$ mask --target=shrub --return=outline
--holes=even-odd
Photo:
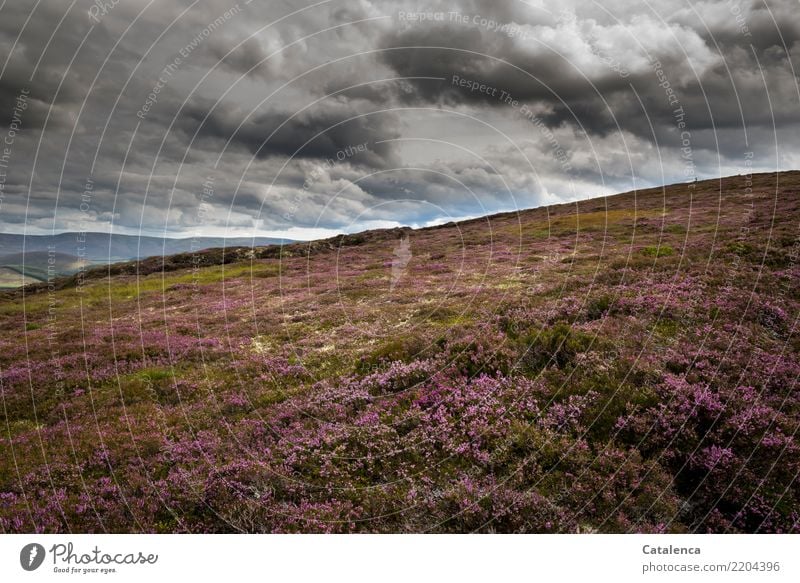
[[[444,341],[446,365],[455,369],[461,374],[469,378],[482,374],[492,375],[499,374],[506,375],[514,368],[516,360],[516,353],[510,339],[504,334],[489,326],[479,326],[471,329],[457,328],[451,331],[450,336]]]
[[[396,336],[385,342],[356,364],[356,372],[360,374],[366,374],[380,369],[389,363],[399,361],[405,363],[409,363],[417,359],[422,359],[432,351],[432,346],[425,338],[415,335]]]
[[[565,368],[573,364],[577,354],[587,351],[593,340],[590,335],[575,330],[564,322],[559,322],[552,327],[538,332],[531,332],[523,340],[523,350],[522,363],[524,367],[533,372],[537,372],[554,363],[558,368]]]
[[[603,295],[588,302],[587,307],[587,320],[596,320],[602,317],[607,313],[608,313],[613,299],[608,295]]]

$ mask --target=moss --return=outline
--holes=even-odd
[[[550,223],[552,231],[556,234],[566,234],[578,230],[584,232],[602,232],[613,229],[626,229],[632,226],[638,220],[660,216],[660,212],[655,210],[612,209],[553,217]]]

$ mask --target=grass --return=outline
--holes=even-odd
[[[57,294],[60,309],[76,309],[82,301],[85,306],[107,305],[109,301],[115,306],[122,302],[139,298],[153,293],[164,294],[169,293],[172,286],[179,285],[204,286],[229,281],[270,278],[280,276],[280,264],[274,263],[258,262],[208,266],[166,274],[156,273],[140,277],[126,276],[95,281],[80,288],[67,288]],[[0,315],[20,314],[24,310],[29,316],[37,314],[48,308],[50,299],[44,293],[28,295],[24,306],[17,298],[0,302]]]
[[[591,232],[629,230],[637,220],[648,218],[658,217],[662,215],[661,211],[623,209],[617,210],[587,212],[555,217],[550,223],[552,231],[557,231],[561,234],[584,231]]]

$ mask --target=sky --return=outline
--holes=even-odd
[[[419,2],[348,0],[287,1],[91,0],[25,2],[0,0],[0,232],[38,234],[71,230],[171,236],[279,236],[297,240],[402,225],[415,227],[666,184],[737,174],[800,168],[800,5],[797,0],[753,1],[535,1],[459,0]]]

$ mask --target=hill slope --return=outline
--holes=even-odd
[[[798,315],[800,172],[790,172],[680,185],[501,215],[422,230],[375,231],[318,242],[208,257],[200,267],[174,260],[169,271],[137,275],[140,263],[118,268],[113,276],[68,281],[54,293],[39,286],[0,301],[0,378],[8,432],[2,435],[0,463],[0,527],[4,531],[496,532],[687,532],[787,532],[800,530],[800,453],[795,436],[800,422]]]

